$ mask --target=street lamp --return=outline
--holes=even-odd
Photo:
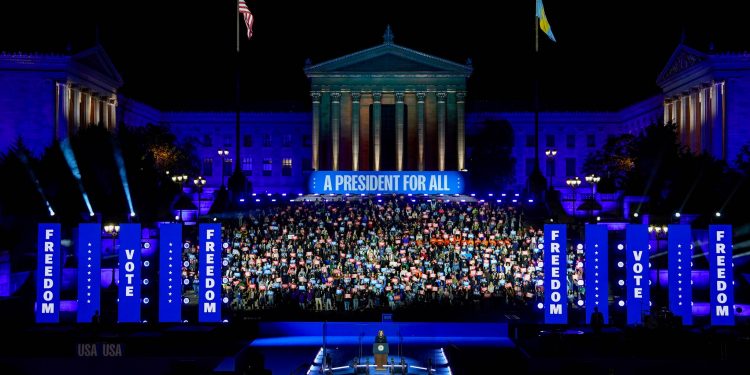
[[[660,241],[667,237],[668,231],[668,226],[664,225],[648,225],[648,231],[650,234],[654,234],[656,244],[656,248],[655,255],[660,255]],[[665,301],[661,301],[662,297],[660,267],[659,268],[660,263],[655,258],[654,265],[656,269],[657,277],[657,284],[656,288],[659,301],[664,307]]]
[[[551,191],[552,187],[552,173],[554,169],[554,159],[557,154],[557,150],[553,148],[551,149],[546,149],[545,154],[547,158],[548,161],[547,166],[547,171],[549,183],[549,188]],[[550,166],[550,161],[552,164],[551,168]]]
[[[113,256],[116,252],[115,250],[116,242],[116,238],[119,233],[120,227],[119,225],[113,224],[109,224],[104,226],[104,229],[107,234],[109,234],[112,240],[112,245],[111,250]]]
[[[225,148],[220,148],[217,152],[219,156],[220,156],[222,161],[221,168],[221,174],[222,172],[221,179],[221,185],[224,186],[225,168],[226,162],[226,158],[229,154],[229,150]]]
[[[203,188],[204,187],[206,183],[206,179],[200,176],[196,177],[193,181],[198,190],[198,217],[200,217],[201,213],[201,195]]]
[[[592,175],[587,175],[585,178],[586,181],[591,184],[591,193],[590,212],[590,216],[593,217],[594,205],[595,201],[596,203],[595,196],[595,192],[596,186],[600,180],[602,178],[601,177],[594,174],[590,174]]]
[[[172,181],[180,185],[180,191],[179,196],[177,201],[179,204],[179,197],[180,199],[183,193],[183,188],[184,184],[188,181],[188,176],[184,174],[180,174],[182,175],[175,175],[171,177]],[[179,212],[179,217],[181,221],[183,219],[182,214],[182,210],[180,207]]]
[[[574,212],[574,216],[576,215],[577,207],[577,199],[576,190],[580,185],[583,182],[578,178],[580,177],[574,176],[576,177],[566,179],[566,185],[568,185],[573,191]]]

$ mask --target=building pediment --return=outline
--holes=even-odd
[[[472,67],[433,56],[387,42],[381,45],[331,60],[305,67],[305,72],[309,77],[336,74],[367,74],[376,73],[381,74],[396,73],[438,73],[468,77],[472,71]]]
[[[671,78],[696,66],[707,60],[707,55],[699,51],[682,44],[680,44],[669,59],[665,67],[659,75],[656,83],[660,85]]]
[[[78,53],[72,56],[73,62],[78,64],[95,72],[101,77],[103,77],[116,87],[122,86],[123,81],[113,64],[111,60],[104,50],[100,45],[96,45],[96,46]]]

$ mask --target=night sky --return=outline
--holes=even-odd
[[[391,24],[396,44],[461,63],[471,57],[475,71],[469,81],[468,104],[497,103],[501,108],[522,110],[531,108],[534,76],[540,77],[542,110],[575,110],[620,109],[659,92],[655,80],[684,33],[688,44],[705,51],[712,41],[718,51],[741,51],[750,49],[745,26],[748,17],[724,0],[714,0],[695,7],[678,0],[588,1],[546,0],[544,6],[558,43],[553,43],[540,31],[540,68],[534,72],[534,0],[437,2],[417,0],[339,1],[247,0],[256,18],[254,39],[247,41],[241,24],[241,72],[242,102],[245,109],[309,107],[308,83],[302,71],[306,57],[317,63],[380,44],[386,25]],[[75,52],[93,46],[98,26],[100,40],[125,82],[122,93],[161,109],[190,110],[232,109],[234,105],[235,53],[236,33],[235,0],[137,1],[43,1],[29,2],[4,1],[0,7],[0,51],[64,51],[69,44]]]

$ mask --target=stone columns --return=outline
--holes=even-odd
[[[702,86],[699,90],[700,114],[700,151],[703,152],[710,152],[711,148],[709,121],[709,87]]]
[[[726,159],[725,141],[725,117],[724,113],[725,109],[725,96],[724,98],[725,83],[723,82],[715,82],[711,87],[711,124],[712,154],[718,159]]]
[[[77,87],[72,87],[72,120],[73,126],[76,131],[81,128],[81,115],[80,111],[81,105],[81,90]]]
[[[445,171],[445,155],[446,111],[446,102],[445,100],[447,96],[445,92],[437,92],[437,112],[438,134],[438,171]]]
[[[689,112],[690,134],[689,143],[691,152],[698,152],[700,149],[700,135],[699,133],[700,123],[698,100],[698,93],[695,91],[691,91],[689,95],[689,102],[690,108]]]
[[[373,99],[372,122],[372,140],[373,154],[372,169],[376,171],[380,171],[381,136],[381,106],[382,92],[372,92]]]
[[[424,92],[416,92],[417,102],[417,127],[418,149],[418,171],[424,171],[425,167],[424,152],[425,154],[425,96],[426,96]]]
[[[341,110],[340,105],[340,100],[341,92],[331,92],[331,134],[332,156],[332,170],[337,171],[339,168],[339,157],[340,125]]]
[[[312,123],[312,169],[316,171],[319,170],[319,150],[320,114],[320,99],[321,95],[320,92],[315,91],[311,93],[313,107],[312,110],[313,125]]]
[[[116,115],[117,117],[117,101],[116,97],[111,99],[110,100],[109,110],[110,114],[110,123],[111,129],[112,131],[116,130],[117,122]]]
[[[671,116],[670,118],[671,100],[669,99],[665,99],[663,105],[663,122],[665,125],[670,122]]]
[[[689,97],[684,93],[679,99],[680,103],[679,125],[678,127],[680,134],[679,133],[681,144],[688,146],[689,144],[689,135],[688,112],[688,101]]]
[[[457,132],[457,167],[459,171],[466,169],[465,164],[465,108],[464,110],[466,92],[456,92]]]
[[[395,92],[395,98],[396,102],[395,107],[395,128],[396,136],[395,134],[396,152],[396,171],[403,171],[404,161],[404,92]]]
[[[361,94],[358,92],[351,92],[352,102],[351,120],[352,128],[352,138],[351,142],[352,152],[352,171],[359,171],[359,152],[360,140],[360,100]]]
[[[101,108],[102,121],[104,128],[109,130],[110,127],[109,122],[109,106],[108,99],[106,96],[102,96],[101,99]]]

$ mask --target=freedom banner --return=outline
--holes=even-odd
[[[608,308],[608,231],[606,226],[591,224],[585,225],[585,259],[584,264],[586,296],[585,295],[586,313],[586,323],[590,324],[591,316],[596,308],[603,316],[605,325],[609,323]]]
[[[566,225],[562,224],[544,224],[544,290],[545,298],[544,315],[546,324],[568,324],[567,311],[567,276],[566,269],[567,265],[566,248]]]
[[[463,176],[458,171],[432,171],[428,172],[402,171],[315,171],[310,174],[309,185],[310,194],[374,194],[378,193],[389,194],[463,194],[464,186]]]
[[[119,276],[118,294],[119,298],[118,307],[118,321],[122,323],[131,322],[140,322],[141,286],[141,228],[140,224],[120,224],[120,231]]]
[[[221,285],[220,281],[221,271],[221,259],[222,255],[221,242],[221,224],[199,224],[199,241],[200,245],[199,254],[199,279],[200,283],[199,292],[199,313],[198,318],[199,322],[221,322]]]
[[[85,223],[79,225],[78,232],[77,252],[78,262],[78,291],[77,314],[77,322],[82,323],[90,323],[94,314],[100,310],[101,262],[101,253],[102,229],[99,223]]]
[[[716,326],[735,326],[734,301],[733,262],[732,227],[729,225],[709,225],[709,249],[708,253],[709,271],[710,293],[710,309],[711,325]]]
[[[37,285],[36,318],[36,323],[59,323],[60,292],[61,270],[61,225],[56,223],[40,223],[38,226],[38,242]]]
[[[641,324],[643,321],[643,316],[650,311],[649,253],[648,248],[648,235],[647,226],[643,224],[628,224],[626,227],[626,260],[627,316],[627,324]]]
[[[159,249],[160,253],[159,274],[159,322],[181,322],[181,269],[182,247],[182,224],[178,223],[160,224],[160,236]]]
[[[692,259],[691,230],[690,226],[685,224],[668,225],[668,269],[669,309],[676,316],[681,317],[683,325],[692,325],[692,291],[691,278],[692,268],[691,263]]]

